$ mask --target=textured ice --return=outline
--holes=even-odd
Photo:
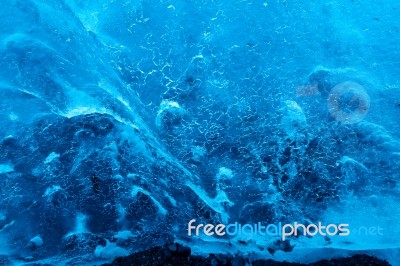
[[[0,11],[0,202],[0,253],[16,263],[29,262],[78,265],[108,262],[114,257],[174,241],[190,246],[194,253],[239,253],[267,259],[307,262],[359,252],[373,254],[399,265],[400,231],[399,186],[400,160],[400,85],[399,80],[400,4],[395,1],[366,2],[343,0],[325,2],[288,0],[253,1],[155,1],[5,0]],[[247,238],[187,237],[187,224],[192,218],[202,223],[239,222],[294,223],[349,223],[354,233],[347,238],[292,237],[289,244],[282,245],[273,238]],[[360,228],[383,227],[383,235],[366,235]]]

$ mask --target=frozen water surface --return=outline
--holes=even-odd
[[[400,5],[398,1],[375,1],[341,0],[325,2],[288,0],[240,1],[166,1],[5,0],[0,9],[0,225],[0,254],[16,263],[91,264],[110,261],[115,257],[174,241],[188,245],[196,255],[216,251],[298,262],[306,262],[356,253],[365,253],[389,260],[393,265],[399,265],[400,231],[399,183],[400,163],[400,66]],[[192,218],[199,223],[318,223],[349,224],[351,234],[347,237],[289,237],[290,245],[279,244],[279,237],[188,237],[187,224]]]

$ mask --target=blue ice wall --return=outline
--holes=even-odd
[[[16,262],[67,263],[89,264],[109,261],[115,257],[175,240],[189,246],[198,254],[213,252],[252,254],[256,257],[302,262],[345,255],[355,251],[374,254],[396,264],[399,246],[399,172],[400,60],[400,4],[396,1],[366,1],[353,0],[321,1],[269,0],[240,1],[64,0],[4,0],[0,9],[0,254]],[[256,222],[348,223],[353,233],[346,237],[294,237],[289,239],[289,250],[279,243],[279,238],[223,238],[187,237],[187,224],[191,218],[203,223]],[[383,228],[383,235],[364,233],[364,228]]]

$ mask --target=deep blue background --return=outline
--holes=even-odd
[[[177,241],[192,247],[193,253],[204,254],[218,250],[225,253],[254,252],[255,257],[304,262],[362,252],[385,258],[396,266],[399,243],[399,180],[400,52],[400,4],[396,1],[297,1],[293,0],[257,1],[154,1],[102,0],[96,1],[64,0],[7,0],[2,2],[0,12],[0,254],[16,261],[95,263],[171,241]],[[279,250],[278,239],[219,239],[191,238],[187,236],[187,222],[192,219],[206,223],[232,222],[301,223],[349,223],[353,233],[347,238],[300,237],[291,239],[292,253]],[[328,103],[333,87],[348,81],[359,83],[370,101],[366,116],[354,123],[346,124],[331,115]],[[362,227],[383,227],[384,235],[366,235],[356,230]],[[350,112],[357,107],[357,101],[346,101]],[[261,248],[278,249],[274,256]]]

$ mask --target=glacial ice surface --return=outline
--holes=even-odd
[[[29,262],[78,265],[109,261],[116,257],[174,240],[190,246],[194,253],[205,254],[217,251],[280,260],[307,262],[358,252],[372,254],[399,265],[400,231],[399,161],[400,157],[400,65],[400,2],[391,0],[365,3],[357,0],[313,1],[285,0],[213,1],[97,0],[5,0],[0,11],[0,218],[0,255],[18,263]],[[289,240],[293,250],[277,250],[273,255],[266,249],[276,246],[276,238],[244,238],[187,237],[187,224],[192,218],[202,223],[239,222],[294,223],[349,223],[353,233],[348,237],[294,237]],[[359,84],[346,94],[333,94],[332,89],[348,82]],[[360,227],[383,227],[383,235],[365,235]]]

